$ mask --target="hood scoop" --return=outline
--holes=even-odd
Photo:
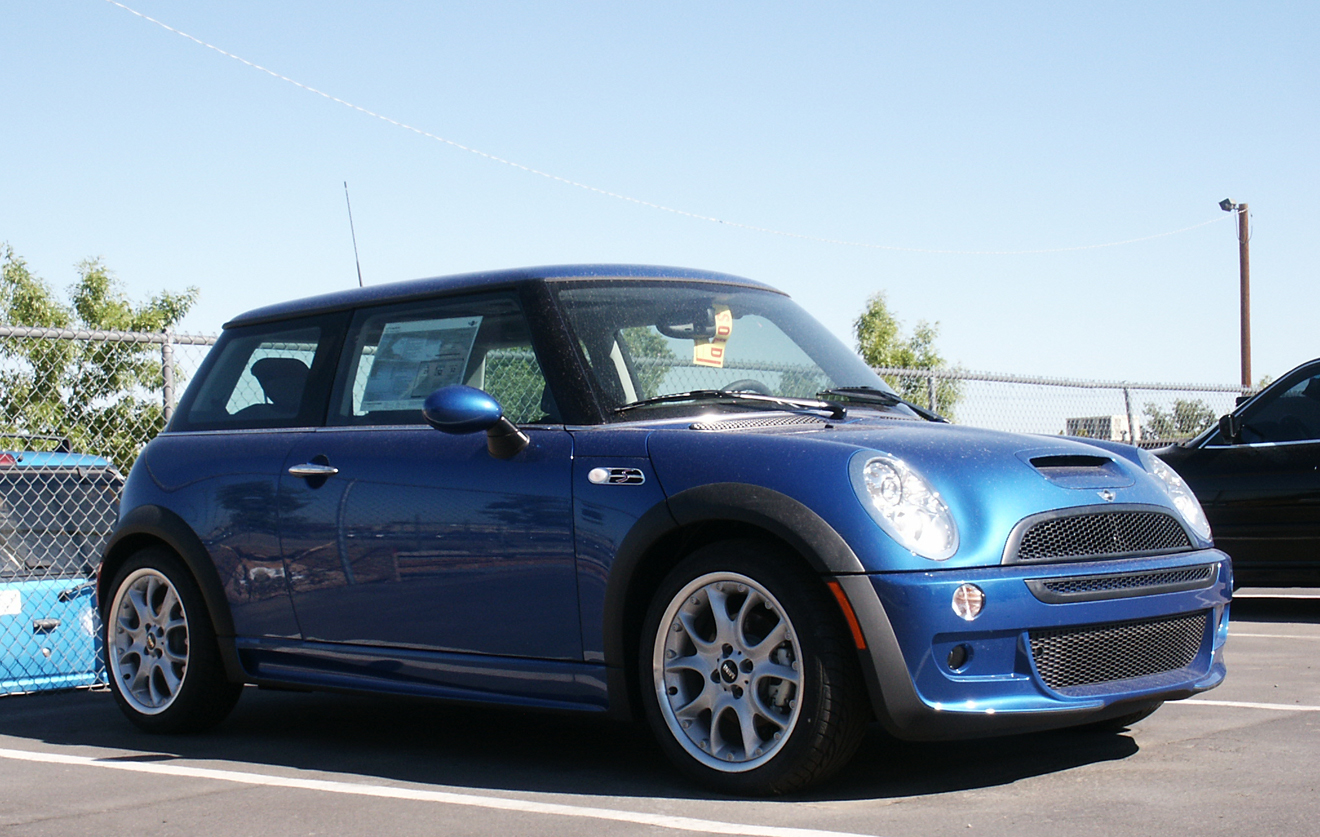
[[[1114,460],[1101,455],[1046,453],[1026,451],[1018,454],[1019,458],[1024,460],[1047,480],[1063,488],[1082,489],[1120,488],[1131,486],[1135,480]]]

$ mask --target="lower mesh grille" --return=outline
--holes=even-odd
[[[1154,675],[1186,667],[1193,662],[1203,641],[1209,615],[1208,610],[1186,616],[1126,622],[1079,629],[1054,629],[1029,632],[1033,660],[1042,679],[1051,689],[1057,690]]]

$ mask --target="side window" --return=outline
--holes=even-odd
[[[423,423],[421,408],[427,396],[442,387],[459,383],[485,390],[500,402],[507,418],[516,423],[556,422],[559,417],[532,346],[529,327],[515,298],[501,294],[357,311],[344,351],[331,419],[334,424],[399,425]]]
[[[1242,430],[1243,441],[1250,443],[1320,440],[1320,374],[1302,380],[1254,409],[1245,419]]]
[[[319,353],[324,352],[328,329],[319,324],[298,327],[282,324],[237,329],[224,335],[213,351],[217,355],[204,369],[205,377],[197,382],[196,392],[189,391],[179,429],[210,429],[307,426],[320,423],[324,402],[324,388],[319,398],[315,397],[312,374]]]

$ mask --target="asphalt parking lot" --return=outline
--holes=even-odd
[[[121,717],[108,692],[78,692],[0,698],[0,830],[12,835],[337,835],[341,834],[606,835],[705,833],[781,837],[846,833],[903,837],[935,835],[1315,835],[1320,816],[1320,590],[1245,590],[1234,603],[1227,683],[1195,699],[1168,705],[1127,733],[1105,734],[1064,731],[954,744],[895,743],[874,728],[845,774],[810,795],[770,800],[738,800],[709,795],[675,775],[642,728],[585,719],[332,695],[247,690],[234,714],[216,731],[196,737],[153,737],[138,733]]]

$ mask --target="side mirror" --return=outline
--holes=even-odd
[[[1235,414],[1231,413],[1221,417],[1219,421],[1219,426],[1220,434],[1228,444],[1238,444],[1241,440],[1241,433],[1242,427],[1241,418]]]
[[[425,419],[430,426],[443,432],[456,435],[468,434],[485,430],[487,435],[487,445],[490,455],[498,459],[508,459],[522,451],[529,443],[529,438],[504,416],[501,404],[483,390],[461,385],[452,385],[437,390],[427,397],[422,410]]]

